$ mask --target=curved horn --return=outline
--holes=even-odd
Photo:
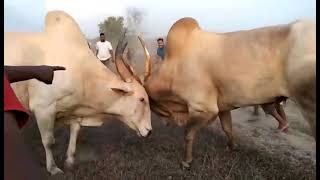
[[[116,59],[123,54],[124,51],[127,45],[127,41],[124,45],[123,42],[125,38],[126,31],[124,31],[124,32],[120,38],[117,45],[115,53]]]
[[[115,53],[115,63],[116,69],[120,76],[122,80],[126,81],[126,82],[130,81],[131,76],[129,71],[122,59],[122,55],[127,45],[127,42],[124,43],[124,41],[126,32],[126,30],[120,38],[117,45]]]
[[[129,42],[124,42],[126,31],[125,31],[118,41],[118,44],[116,48],[115,54],[116,60],[115,58],[115,63],[117,71],[119,74],[122,80],[123,80],[126,82],[131,82],[133,78],[139,82],[141,84],[142,84],[141,80],[138,78],[133,69],[132,66],[127,63],[123,60],[123,53],[128,43]]]
[[[135,70],[134,69],[129,63],[122,59],[123,64],[125,65],[129,72],[130,72],[131,76],[132,77],[142,85],[143,85],[142,81],[141,80],[138,76]]]
[[[150,78],[151,74],[151,59],[150,54],[147,48],[143,39],[139,36],[138,37],[138,38],[141,44],[144,49],[145,57],[145,69],[144,82],[145,82]]]

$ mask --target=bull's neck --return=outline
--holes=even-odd
[[[82,79],[85,91],[85,97],[90,99],[92,96],[96,96],[94,94],[86,93],[89,92],[93,92],[95,91],[103,93],[104,90],[106,94],[111,87],[122,87],[124,82],[114,73],[102,64],[102,63],[98,61],[96,62],[90,62],[84,63],[86,64],[81,67],[85,67],[84,70]]]
[[[148,81],[145,86],[147,92],[150,96],[151,98],[155,100],[161,98],[159,97],[167,96],[169,93],[170,95],[172,81],[173,79],[172,78],[174,71],[173,65],[172,67],[170,64],[170,62],[166,61],[164,61],[162,65],[152,74],[150,79]]]

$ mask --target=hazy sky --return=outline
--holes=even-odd
[[[45,6],[45,1],[43,0],[4,0],[4,31],[40,31],[43,29],[44,25],[44,17],[46,13]]]
[[[180,18],[188,16],[197,19],[201,27],[207,30],[221,32],[233,31],[242,29],[246,29],[269,25],[287,23],[299,19],[309,18],[316,20],[316,0],[189,0],[161,0],[157,1],[151,0],[45,0],[4,0],[5,8],[5,31],[25,31],[36,30],[41,31],[44,24],[44,17],[47,11],[54,10],[64,10],[76,19],[85,35],[90,38],[98,36],[98,28],[97,24],[109,16],[119,16],[124,15],[127,7],[135,7],[143,9],[145,15],[143,25],[143,30],[150,35],[155,36],[165,35],[173,23]]]

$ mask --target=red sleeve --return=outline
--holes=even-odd
[[[12,88],[11,87],[9,82],[5,73],[4,74],[4,112],[14,112],[16,116],[17,122],[19,127],[22,128],[28,120],[29,119],[29,115],[28,111],[24,108],[16,96]]]

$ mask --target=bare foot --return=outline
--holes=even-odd
[[[280,123],[278,128],[280,132],[288,133],[289,123],[285,124],[287,125],[280,125]]]

